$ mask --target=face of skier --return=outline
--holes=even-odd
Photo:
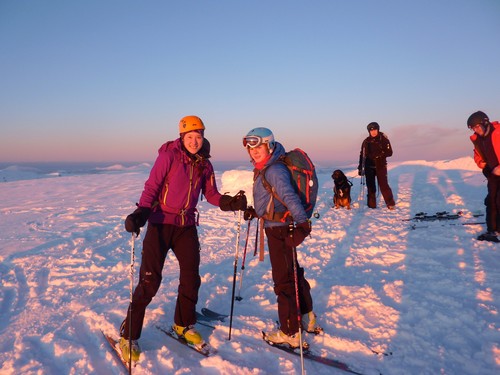
[[[248,147],[248,151],[251,158],[257,163],[261,162],[270,154],[269,149],[267,144],[260,144],[262,145],[252,148]]]
[[[478,135],[480,136],[484,136],[485,134],[485,128],[479,123],[474,126],[470,128],[473,131]]]
[[[370,136],[372,137],[376,137],[378,134],[379,130],[375,128],[371,128],[369,131]]]
[[[184,135],[182,139],[184,147],[192,154],[196,154],[201,148],[203,144],[203,136],[197,131],[192,131],[185,134]]]

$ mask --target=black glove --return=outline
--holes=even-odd
[[[244,212],[244,219],[245,221],[250,220],[257,217],[257,214],[255,210],[252,206],[249,206]]]
[[[360,168],[358,168],[358,174],[359,176],[363,176],[364,175],[364,171]]]
[[[308,221],[298,224],[293,228],[291,229],[291,233],[286,237],[285,242],[287,246],[292,247],[296,247],[300,245],[304,240],[311,232],[311,223],[308,219]]]
[[[487,178],[492,174],[492,169],[488,166],[486,166],[482,171],[483,175]]]
[[[139,207],[131,214],[129,214],[125,220],[125,228],[127,232],[139,234],[141,229],[146,223],[151,213],[151,209],[144,207]]]
[[[247,209],[247,200],[243,190],[234,196],[227,195],[227,194],[223,195],[220,199],[219,206],[222,211],[236,211],[240,210],[243,211]]]

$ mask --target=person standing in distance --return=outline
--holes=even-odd
[[[225,211],[244,211],[247,207],[245,194],[238,194],[233,197],[220,194],[217,188],[213,167],[209,160],[210,144],[204,137],[205,125],[198,116],[185,116],[179,122],[179,138],[164,144],[160,147],[157,158],[146,181],[136,210],[125,219],[125,229],[129,232],[139,234],[141,228],[148,222],[148,226],[143,243],[142,259],[140,268],[139,281],[134,291],[131,304],[120,329],[120,347],[124,358],[127,362],[131,355],[134,362],[139,360],[141,351],[138,342],[142,331],[146,308],[156,294],[161,284],[163,268],[167,253],[171,249],[175,255],[179,264],[180,271],[178,292],[172,329],[175,334],[200,351],[206,351],[208,345],[194,326],[196,322],[196,307],[201,280],[199,273],[200,257],[200,246],[197,229],[198,220],[196,207],[201,193],[205,196],[207,201]],[[132,349],[129,348],[129,336],[132,341]],[[132,317],[130,326],[130,312]]]
[[[484,240],[498,242],[497,233],[500,228],[500,167],[499,163],[500,159],[500,122],[495,122],[491,123],[487,115],[481,111],[477,111],[470,115],[467,121],[468,128],[474,132],[470,137],[470,139],[474,146],[474,160],[484,175],[487,179],[487,189],[488,193],[485,199],[487,232],[478,237],[479,240]]]
[[[375,209],[377,205],[376,198],[376,180],[378,183],[380,191],[389,210],[395,209],[395,203],[392,191],[389,185],[388,180],[387,162],[386,158],[393,155],[393,151],[389,139],[384,133],[380,132],[380,125],[376,122],[370,122],[367,127],[369,135],[363,142],[361,146],[358,168],[358,175],[365,176],[367,188],[367,204],[369,208]]]

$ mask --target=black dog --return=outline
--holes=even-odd
[[[334,207],[337,209],[341,207],[346,207],[347,209],[351,209],[351,188],[352,184],[341,170],[338,169],[333,172],[332,176],[331,176],[334,182],[334,186],[333,190],[334,194],[333,199]]]

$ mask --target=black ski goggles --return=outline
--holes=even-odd
[[[263,141],[262,137],[258,136],[247,136],[243,138],[243,145],[244,147],[253,148],[259,147],[263,142]]]

